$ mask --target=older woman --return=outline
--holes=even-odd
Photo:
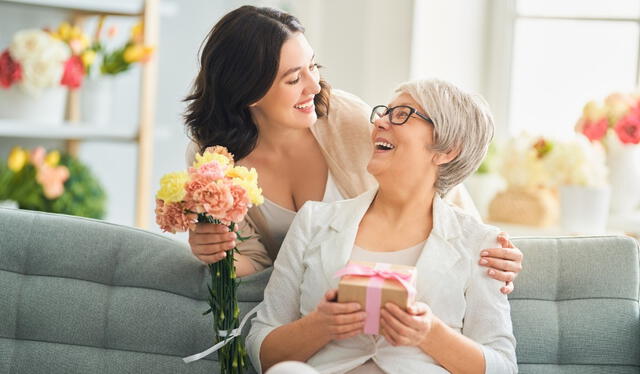
[[[263,371],[283,361],[303,361],[321,373],[509,373],[516,372],[515,340],[512,334],[509,303],[506,296],[499,292],[500,284],[482,271],[476,259],[483,248],[495,246],[498,229],[486,225],[444,201],[442,196],[476,170],[486,151],[493,132],[492,117],[483,99],[464,92],[449,83],[433,80],[420,80],[401,85],[389,106],[376,106],[370,120],[375,126],[372,135],[375,148],[367,168],[380,186],[353,199],[330,203],[306,202],[293,222],[274,265],[274,271],[265,292],[264,305],[254,320],[247,342],[250,356],[255,367]],[[332,276],[350,260],[363,260],[416,266],[418,273],[416,303],[406,311],[392,304],[385,305],[381,312],[381,335],[362,334],[366,314],[357,303],[336,303],[337,280]]]

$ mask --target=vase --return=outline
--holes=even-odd
[[[557,194],[552,190],[543,187],[535,188],[511,187],[506,190],[499,193],[494,197],[489,206],[489,220],[495,222],[500,222],[539,227],[545,227],[553,225],[557,222],[559,214],[559,205]]]
[[[110,122],[111,118],[113,87],[113,78],[110,76],[101,76],[87,79],[86,79],[82,87],[81,95],[81,112],[82,122],[92,126],[100,127],[104,127]]]
[[[640,202],[640,145],[626,144],[621,143],[615,136],[609,138],[607,145],[607,165],[609,169],[609,180],[611,188],[611,213],[615,215],[621,215],[628,214],[638,209]]]
[[[0,200],[0,208],[13,209],[18,209],[18,207],[19,207],[17,202],[12,200]]]
[[[62,86],[43,89],[40,93],[34,94],[27,93],[18,86],[14,86],[9,89],[0,89],[0,118],[5,119],[24,121],[26,123],[32,123],[41,126],[59,126],[63,124],[66,106],[67,88]]]
[[[560,221],[563,228],[573,234],[601,234],[605,233],[609,214],[610,187],[592,187],[572,185],[566,185],[559,188],[560,196]]]

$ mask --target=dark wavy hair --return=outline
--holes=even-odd
[[[188,103],[184,116],[188,134],[202,151],[207,147],[217,145],[225,146],[239,160],[245,157],[255,148],[258,136],[258,129],[250,113],[249,106],[263,97],[272,85],[277,75],[282,45],[294,32],[305,32],[297,17],[269,7],[242,6],[226,15],[215,24],[203,43],[199,71],[190,94],[183,100]],[[321,92],[314,97],[318,119],[328,114],[330,88],[328,84],[320,80]]]

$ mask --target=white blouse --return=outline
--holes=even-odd
[[[418,271],[416,301],[424,302],[449,327],[480,344],[483,351],[487,374],[508,374],[517,372],[515,345],[507,297],[500,292],[503,283],[489,277],[477,260],[482,249],[498,246],[496,239],[499,230],[481,223],[435,196],[433,204],[433,228],[415,265]],[[313,311],[329,289],[337,288],[338,280],[334,275],[350,261],[360,221],[370,206],[377,191],[372,190],[353,199],[330,203],[308,202],[298,212],[284,241],[274,265],[274,269],[264,293],[264,299],[252,324],[247,339],[247,350],[255,368],[261,373],[260,348],[264,340],[274,329],[297,320]],[[357,368],[372,359],[383,372],[403,374],[408,373],[443,374],[448,372],[417,347],[392,346],[383,338],[376,340],[370,335],[361,334],[348,339],[330,342],[308,359],[307,363],[322,374],[344,373]]]
[[[262,205],[258,206],[264,216],[267,223],[269,231],[274,241],[274,243],[279,249],[289,228],[296,214],[295,211],[285,208],[273,202],[265,197]],[[322,202],[332,202],[345,199],[340,193],[330,172],[328,172],[327,181]]]

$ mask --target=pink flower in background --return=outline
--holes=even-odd
[[[599,119],[601,120],[593,121],[588,119],[584,121],[581,125],[581,130],[584,135],[591,141],[597,141],[603,138],[607,132],[608,126],[608,120],[605,118]]]
[[[41,146],[40,146],[33,149],[30,155],[30,160],[33,165],[37,168],[40,168],[44,163],[46,152],[45,148]]]
[[[178,231],[183,232],[190,229],[195,229],[197,218],[197,214],[191,213],[185,213],[184,202],[170,203],[165,204],[161,199],[156,199],[156,207],[155,211],[156,217],[156,222],[163,231],[170,232],[174,234]]]
[[[61,166],[52,167],[43,162],[37,169],[36,178],[37,182],[41,184],[42,186],[45,197],[49,199],[54,199],[60,196],[64,193],[64,183],[69,177],[69,171],[67,167]]]
[[[249,196],[246,189],[238,185],[230,184],[229,186],[231,194],[233,198],[233,205],[226,213],[226,217],[221,220],[224,222],[241,222],[246,214],[247,214],[250,202]]]
[[[65,62],[63,74],[60,84],[67,86],[72,89],[75,89],[81,86],[85,72],[83,63],[81,57],[74,55]]]
[[[617,123],[614,129],[619,138],[622,143],[627,144],[640,144],[640,106],[636,106],[626,115]]]
[[[13,60],[7,48],[0,56],[0,85],[4,88],[9,88],[13,84],[21,80],[22,76],[22,70],[21,66],[17,61]]]

